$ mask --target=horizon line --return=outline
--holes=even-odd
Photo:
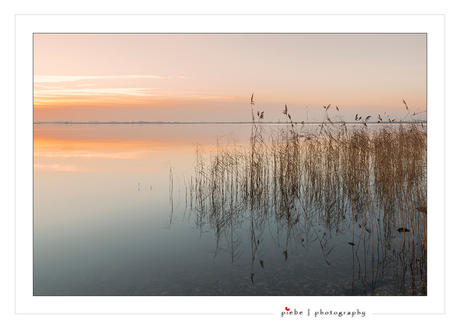
[[[37,121],[32,124],[251,124],[255,123],[260,124],[291,124],[291,122],[271,121],[258,122],[246,121],[181,121],[183,122],[175,121]],[[390,122],[384,121],[369,121],[365,122],[355,121],[335,121],[331,122],[315,121],[311,121],[307,122],[303,121],[292,121],[293,124],[341,124],[345,123],[350,124],[386,124],[409,123],[427,123],[427,120],[416,120],[412,121],[394,120]]]

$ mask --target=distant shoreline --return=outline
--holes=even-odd
[[[254,122],[146,122],[142,121],[134,122],[75,122],[59,121],[57,122],[35,122],[32,124],[161,124],[199,124],[251,124]],[[366,122],[366,124],[400,124],[421,123],[425,124],[428,122],[426,120],[422,121],[396,121],[391,122]],[[325,122],[324,124],[328,125],[333,124],[343,124],[341,123],[350,124],[364,124],[361,122],[352,121],[348,122]],[[280,124],[292,124],[289,122],[272,122],[255,122],[258,124],[265,124],[269,125]],[[321,124],[324,122],[292,122],[297,125],[306,124]]]

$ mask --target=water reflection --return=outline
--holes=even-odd
[[[308,253],[315,248],[321,252],[324,263],[329,267],[336,262],[340,262],[339,271],[351,270],[351,288],[333,294],[356,295],[426,295],[426,132],[421,126],[413,125],[395,128],[384,127],[370,134],[366,125],[350,131],[347,127],[323,126],[319,135],[307,135],[300,129],[288,128],[266,134],[263,125],[253,125],[249,148],[240,147],[232,141],[222,143],[220,139],[206,162],[202,149],[197,148],[194,179],[189,184],[189,218],[193,218],[197,231],[211,230],[215,237],[214,259],[222,252],[229,253],[231,264],[236,264],[243,253],[249,253],[251,261],[247,276],[253,285],[257,280],[255,267],[265,268],[268,264],[265,256],[276,251],[286,263],[293,254]],[[341,256],[348,247],[348,266],[331,255],[337,247]],[[294,280],[304,282],[306,277],[305,273],[291,273]],[[337,273],[327,284],[331,286],[347,274]],[[307,290],[299,290],[294,295],[308,295]],[[282,267],[283,263],[278,260],[274,266]]]
[[[341,132],[343,141],[330,131],[334,127],[323,127],[321,135],[316,136],[305,127],[296,132],[286,126],[225,126],[123,125],[36,125],[34,140],[34,295],[108,295],[202,296],[297,295],[305,296],[364,295],[426,295],[426,143],[423,134],[402,131],[399,139],[390,131],[383,132],[370,142],[370,134],[360,129],[358,134]],[[419,148],[410,151],[411,145],[419,143]]]

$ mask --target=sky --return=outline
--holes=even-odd
[[[286,120],[282,112],[286,104],[294,121],[321,121],[324,116],[324,106],[331,104],[328,114],[332,119],[354,120],[356,114],[373,117],[369,121],[377,120],[377,116],[399,120],[408,119],[404,99],[415,118],[426,119],[426,34],[34,34],[34,122],[65,121],[84,122],[101,121],[154,121],[205,122],[251,121],[251,95],[254,94],[254,111],[264,111],[264,121]]]

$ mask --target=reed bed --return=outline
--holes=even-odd
[[[330,107],[325,107],[325,120],[312,131],[310,124],[297,124],[292,120],[287,107],[282,111],[286,118],[286,124],[280,128],[267,131],[263,123],[263,112],[254,115],[254,103],[251,97],[251,110],[253,114],[252,132],[249,147],[243,148],[230,139],[225,142],[219,141],[207,161],[202,150],[197,147],[195,167],[195,176],[190,182],[190,208],[195,214],[197,226],[209,225],[215,230],[218,242],[226,240],[233,262],[241,253],[238,249],[242,237],[234,235],[234,229],[246,222],[249,227],[253,262],[263,264],[261,257],[264,239],[269,235],[283,250],[283,256],[287,259],[290,247],[318,243],[322,250],[326,264],[333,247],[331,240],[338,234],[351,236],[348,247],[352,249],[358,262],[369,259],[377,263],[372,275],[384,275],[390,266],[396,272],[409,268],[421,274],[426,284],[427,236],[427,219],[426,215],[427,193],[427,139],[426,126],[415,122],[409,124],[369,125],[367,119],[355,118],[358,124],[348,125],[342,121],[334,122],[329,118]],[[337,107],[334,112],[340,117],[340,112]],[[254,273],[251,269],[251,281]]]

